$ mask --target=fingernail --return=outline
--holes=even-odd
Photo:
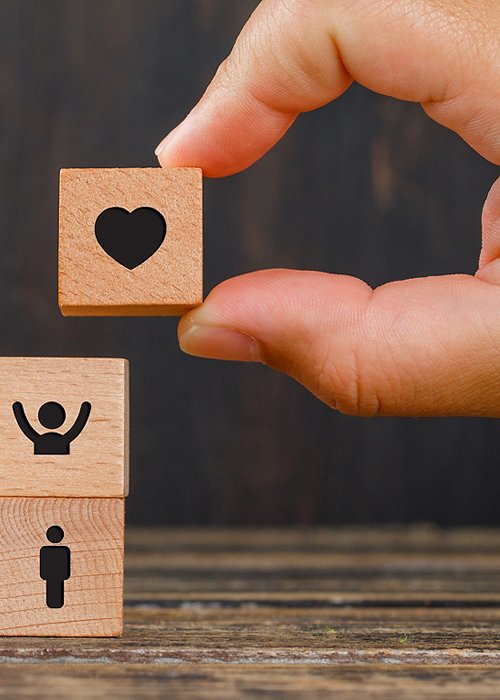
[[[172,141],[175,137],[178,132],[178,130],[181,125],[176,126],[171,132],[168,133],[155,149],[154,154],[159,158],[160,155]]]
[[[193,323],[179,338],[181,349],[188,354],[205,358],[249,362],[261,362],[261,356],[258,342],[253,338],[239,331],[225,328],[201,325]]]

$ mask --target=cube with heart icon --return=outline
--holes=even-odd
[[[110,169],[65,169],[61,171],[60,185],[59,262],[59,306],[65,316],[148,316],[179,315],[202,302],[202,174],[199,168],[114,168]]]

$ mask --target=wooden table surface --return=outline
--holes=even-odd
[[[125,633],[122,639],[81,639],[5,638],[0,640],[0,698],[201,698],[222,700],[244,698],[500,698],[500,531],[482,530],[439,531],[428,527],[410,528],[358,528],[297,530],[218,530],[128,529],[126,547]]]

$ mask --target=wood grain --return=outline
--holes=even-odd
[[[29,496],[122,497],[127,495],[129,466],[128,443],[128,362],[123,359],[99,358],[0,358],[0,438],[2,446],[2,456],[0,466],[0,496]],[[40,406],[49,401],[58,401],[66,410],[66,420],[58,431],[62,433],[70,429],[76,418],[83,402],[88,401],[91,405],[88,421],[81,433],[70,445],[70,454],[44,455],[34,454],[34,443],[25,436],[17,424],[12,407],[15,402],[21,402],[28,419],[36,431],[41,434],[51,432],[39,423],[37,416]]]
[[[497,698],[500,677],[500,531],[475,529],[443,531],[428,527],[389,528],[227,530],[127,529],[124,639],[0,639],[1,697],[28,697],[34,687],[44,697],[153,697],[247,700],[255,698],[379,698],[420,700],[424,698]]]
[[[123,552],[124,499],[90,498],[0,498],[0,634],[11,636],[117,636],[121,634],[122,620]],[[50,543],[46,539],[46,529],[56,524],[64,530],[62,544],[70,549],[71,563],[70,577],[65,583],[64,605],[60,608],[48,608],[45,601],[45,581],[40,578],[40,548]]]
[[[53,664],[23,665],[21,670],[16,662],[2,664],[2,687],[0,697],[13,698],[33,698],[36,690],[36,697],[86,700],[90,697],[109,698],[168,700],[328,700],[335,697],[344,700],[420,700],[424,699],[477,700],[484,698],[497,698],[500,681],[500,668],[458,664],[445,667],[428,667],[406,664],[392,666],[382,663],[366,666],[357,664],[333,665],[284,664],[276,663],[268,665],[248,664],[228,665],[213,663],[200,664],[178,663],[159,664],[149,663],[94,663],[57,665]]]
[[[170,169],[150,168],[70,169],[61,171],[60,180],[59,263],[59,306],[64,315],[82,315],[121,316],[179,315],[202,302],[202,195],[201,170],[197,168],[174,168]],[[167,227],[165,239],[154,255],[134,269],[127,269],[107,254],[97,241],[94,228],[98,217],[105,209],[119,207],[131,212],[138,208],[149,207],[159,211],[165,220]]]

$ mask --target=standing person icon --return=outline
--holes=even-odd
[[[49,432],[40,434],[32,427],[27,418],[22,403],[16,401],[12,407],[17,423],[22,431],[34,444],[34,455],[65,455],[70,454],[70,444],[78,437],[85,427],[90,414],[91,406],[90,402],[82,402],[78,415],[72,427],[65,433]],[[66,419],[66,413],[64,407],[56,402],[50,401],[43,404],[38,411],[38,420],[43,426],[51,431],[60,427]]]
[[[46,581],[46,605],[50,608],[61,608],[64,604],[64,581],[70,578],[70,549],[66,546],[55,546],[49,545],[43,546],[40,550],[40,577]],[[46,536],[49,541],[53,543],[60,543],[64,537],[64,532],[62,528],[56,525],[52,525],[46,532]]]

